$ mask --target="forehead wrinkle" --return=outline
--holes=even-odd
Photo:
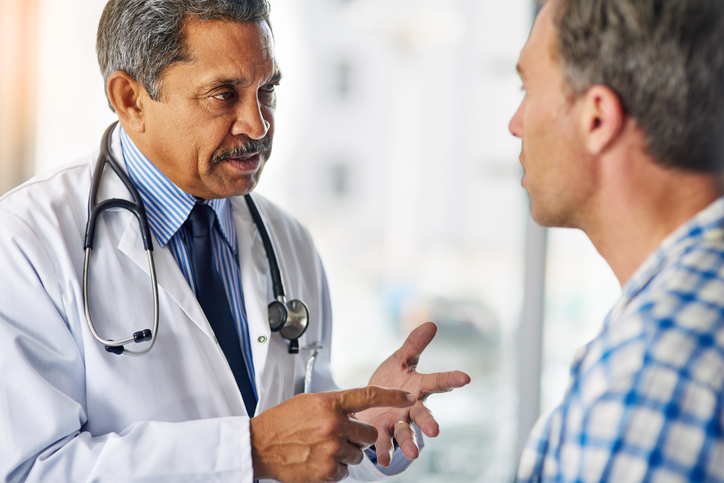
[[[252,71],[251,75],[231,76],[223,75],[215,76],[213,75],[201,80],[199,84],[204,87],[211,87],[220,85],[224,85],[238,87],[251,87],[254,83],[255,79],[259,79],[259,84],[264,84],[272,80],[281,78],[281,73],[273,59],[270,59],[264,62],[250,66]],[[257,73],[264,68],[263,66],[271,61],[273,62],[273,68],[268,76],[261,76]],[[243,66],[239,70],[249,70],[249,66]]]
[[[262,44],[259,49],[251,48],[249,55],[245,55],[241,58],[229,52],[226,57],[228,61],[241,76],[227,76],[227,84],[244,87],[252,86],[256,78],[261,77],[262,84],[266,82],[279,72],[272,45],[269,43],[268,36],[264,35],[265,43],[262,39]],[[265,79],[264,72],[269,72]],[[267,65],[271,63],[271,67]]]

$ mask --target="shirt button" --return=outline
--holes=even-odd
[[[263,335],[262,335],[258,337],[258,342],[261,344],[265,343],[267,341],[267,337]]]

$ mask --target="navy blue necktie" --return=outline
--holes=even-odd
[[[216,216],[212,208],[205,204],[197,203],[184,224],[191,237],[191,261],[195,282],[197,298],[212,328],[230,366],[239,388],[249,416],[253,418],[257,402],[242,353],[239,338],[222,279],[215,267],[212,257],[212,244],[211,233],[216,223]]]

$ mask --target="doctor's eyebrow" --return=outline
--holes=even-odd
[[[281,71],[277,70],[276,70],[272,77],[266,82],[267,86],[269,84],[279,84],[281,81],[283,76]]]
[[[212,90],[219,86],[227,86],[231,87],[251,85],[251,81],[245,78],[231,77],[227,78],[216,78],[208,81],[203,84],[203,89]],[[281,80],[282,74],[279,70],[275,70],[269,79],[262,85],[278,84]]]

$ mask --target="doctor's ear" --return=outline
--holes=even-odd
[[[581,120],[585,144],[591,154],[601,154],[615,142],[624,127],[626,116],[625,110],[617,94],[609,88],[603,85],[593,85],[583,96],[583,106]]]
[[[109,76],[107,85],[108,97],[123,125],[136,132],[145,132],[144,108],[145,100],[148,96],[144,87],[125,72],[121,71],[116,71]]]

